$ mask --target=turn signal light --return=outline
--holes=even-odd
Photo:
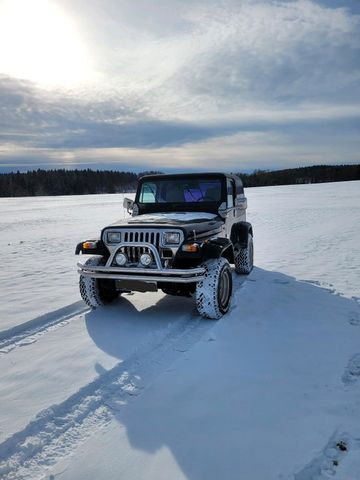
[[[93,242],[87,241],[88,242],[84,242],[82,246],[83,246],[83,249],[95,249],[97,246],[97,242]]]
[[[192,243],[194,244],[184,244],[182,247],[182,249],[183,251],[193,253],[198,252],[199,248],[199,245],[196,243]]]

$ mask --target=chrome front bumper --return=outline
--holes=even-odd
[[[111,253],[109,258],[104,266],[93,266],[77,263],[78,269],[78,273],[82,275],[94,278],[120,280],[128,280],[150,282],[193,283],[203,280],[206,272],[204,267],[200,267],[188,269],[169,269],[163,267],[159,254],[156,248],[153,244],[146,242],[127,242],[118,244],[111,249]],[[113,266],[114,255],[124,247],[129,248],[146,248],[152,253],[156,268],[149,268],[138,266],[133,266],[123,267]]]
[[[151,269],[138,267],[128,268],[124,267],[88,266],[77,262],[78,269],[78,273],[84,276],[95,278],[119,280],[132,280],[150,282],[148,281],[154,282],[189,283],[198,282],[204,279],[205,273],[205,268],[201,267],[189,269]]]

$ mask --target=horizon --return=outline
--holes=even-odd
[[[360,3],[354,0],[223,0],[161,1],[151,5],[144,0],[138,2],[105,0],[100,4],[95,0],[0,0],[0,172],[5,173],[38,169],[111,169],[129,171],[157,170],[174,172],[215,170],[251,172],[255,170],[277,170],[320,165],[359,164],[360,138]]]
[[[138,174],[151,172],[160,174],[203,173],[209,172],[214,173],[236,174],[250,175],[258,172],[265,173],[280,172],[284,170],[294,170],[316,168],[328,168],[360,166],[360,163],[352,163],[350,164],[321,164],[300,166],[296,166],[274,169],[260,169],[244,170],[238,169],[230,170],[189,169],[165,169],[161,171],[155,170],[150,170],[138,168],[132,169],[123,169],[123,165],[116,169],[113,164],[107,168],[91,168],[83,165],[79,168],[65,167],[57,167],[51,166],[47,168],[41,167],[32,169],[20,170],[22,169],[7,171],[0,167],[0,175],[4,174],[31,173],[38,171],[57,171],[61,170],[70,171],[96,171],[114,173],[121,173]]]

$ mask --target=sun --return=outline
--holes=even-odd
[[[92,73],[90,55],[73,22],[55,3],[48,0],[0,0],[0,73],[30,80],[36,83],[44,85],[71,86],[89,80]]]

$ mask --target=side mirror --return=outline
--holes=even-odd
[[[123,202],[123,206],[127,211],[130,215],[133,211],[134,203],[134,201],[130,199],[125,197]]]
[[[236,202],[236,206],[241,208],[242,209],[247,209],[247,200],[245,196],[241,196],[243,197],[237,197]]]

